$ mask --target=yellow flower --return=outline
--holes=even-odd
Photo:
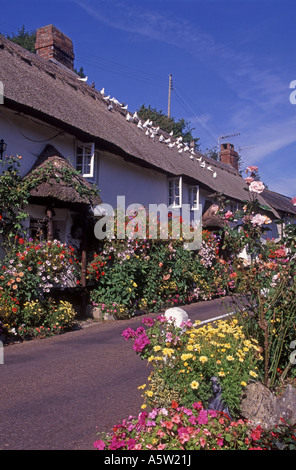
[[[230,355],[225,358],[229,361],[233,361],[234,359],[234,357]]]
[[[153,347],[155,348],[153,348],[156,353],[158,351],[161,350],[161,346],[157,345],[155,346]]]
[[[181,359],[182,361],[186,361],[194,356],[190,353],[185,353],[181,355]]]
[[[192,381],[190,385],[192,389],[197,389],[199,386],[199,382],[195,381]]]
[[[133,283],[133,287],[137,287],[137,285],[134,281]]]
[[[146,384],[142,384],[144,385],[138,386],[138,389],[144,389],[146,386]]]
[[[224,371],[219,371],[218,374],[220,377],[224,377],[225,375]]]
[[[247,386],[247,383],[243,381],[241,383],[242,386]]]
[[[249,371],[249,374],[253,377],[255,378],[258,377],[258,374],[253,371]]]
[[[174,353],[174,349],[170,348],[164,348],[162,352],[163,352],[164,355],[168,355],[169,357]]]
[[[208,361],[208,358],[205,356],[200,356],[199,361],[200,359],[200,362],[204,363]]]
[[[145,392],[148,397],[152,397],[153,396],[153,392],[152,391],[148,391],[146,392]]]

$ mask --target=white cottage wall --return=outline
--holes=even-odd
[[[21,156],[21,175],[26,174],[31,168],[46,145],[51,144],[66,158],[73,163],[75,162],[75,137],[65,133],[54,127],[46,124],[36,119],[15,111],[13,111],[1,106],[0,109],[0,125],[1,133],[0,138],[3,138],[7,145],[5,155],[10,156]]]

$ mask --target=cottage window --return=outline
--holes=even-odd
[[[86,143],[84,144],[78,144],[76,148],[76,169],[81,173],[83,177],[88,178],[93,178],[94,174],[94,163],[95,143]]]
[[[178,178],[173,178],[169,179],[169,206],[172,206],[173,208],[177,208],[181,207],[182,201],[182,177],[176,177]]]
[[[197,185],[193,185],[195,186],[189,186],[188,191],[188,204],[190,205],[190,209],[193,210],[198,209],[199,207],[199,186]]]

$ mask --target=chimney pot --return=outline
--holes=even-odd
[[[74,71],[74,59],[73,44],[70,38],[69,38],[54,26],[53,25],[49,25],[37,29],[36,36],[36,41],[35,46],[36,54],[48,60],[54,59],[70,69]]]
[[[231,166],[236,170],[239,171],[239,157],[238,153],[234,150],[234,145],[230,143],[222,143],[220,147],[220,159],[222,163],[227,164]]]

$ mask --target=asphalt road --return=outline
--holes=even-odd
[[[132,342],[124,340],[121,336],[122,331],[128,327],[135,328],[141,325],[143,317],[137,317],[130,320],[92,323],[90,326],[55,337],[10,345],[4,348],[4,364],[0,364],[0,450],[92,450],[97,431],[110,431],[114,425],[130,415],[137,416],[142,403],[141,392],[137,387],[146,382],[149,372],[146,361],[141,360],[132,349]],[[225,301],[214,300],[206,302],[201,302],[184,307],[191,320],[204,320],[226,314]]]

